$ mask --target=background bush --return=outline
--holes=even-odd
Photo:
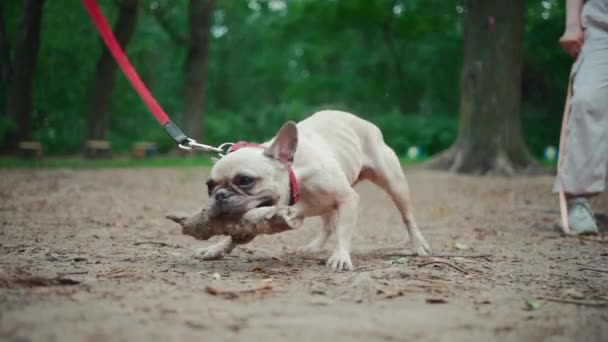
[[[350,111],[368,119],[380,126],[388,142],[402,155],[411,144],[421,146],[426,153],[433,154],[449,146],[457,134],[460,71],[461,67],[463,0],[344,1],[250,0],[246,1],[217,1],[210,50],[204,124],[207,143],[241,140],[260,141],[271,136],[286,119],[302,119],[317,109],[332,108]],[[84,142],[88,93],[101,47],[100,41],[78,0],[46,0],[42,28],[42,40],[35,79],[34,100],[34,138],[42,142],[47,152],[53,154],[69,154],[79,152]],[[545,0],[529,0],[527,5],[524,47],[523,122],[526,139],[533,154],[540,155],[545,145],[557,143],[567,76],[571,61],[558,49],[557,40],[563,29],[563,1]],[[171,39],[150,13],[151,6],[160,6],[178,32],[187,33],[187,0],[142,1],[136,31],[126,52],[142,78],[170,116],[179,122],[183,73],[182,68],[186,47]],[[111,128],[108,138],[117,152],[127,151],[135,140],[155,141],[166,151],[173,145],[143,105],[122,74],[118,73],[112,100]],[[5,6],[5,19],[9,35],[14,42],[21,17],[20,1],[9,1]],[[117,10],[113,1],[99,1],[110,22],[116,18]],[[13,124],[0,115],[0,136]],[[5,97],[1,97],[0,108],[4,108]]]

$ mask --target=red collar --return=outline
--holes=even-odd
[[[298,188],[298,183],[295,174],[291,165],[287,165],[288,167],[288,172],[290,184],[290,200],[289,205],[293,205],[299,202],[300,198]],[[238,142],[231,146],[227,153],[233,152],[241,148],[247,147],[264,148],[263,146],[257,144],[253,144],[242,141]]]

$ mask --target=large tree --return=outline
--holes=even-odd
[[[215,5],[215,0],[191,0],[189,4],[188,16],[189,34],[189,45],[184,67],[183,111],[183,122],[184,128],[192,138],[202,141],[203,137],[203,128],[204,118],[203,113],[205,101],[205,93],[207,74],[207,65],[209,46],[210,31],[212,26],[213,12]]]
[[[213,14],[215,7],[215,0],[190,0],[187,12],[187,30],[188,34],[184,34],[173,22],[170,14],[175,4],[151,6],[151,11],[158,23],[176,46],[185,46],[187,50],[186,57],[183,66],[182,111],[181,121],[183,128],[189,136],[202,142],[204,127],[204,110],[207,79],[207,68],[209,53],[210,32],[213,24]]]
[[[429,167],[457,172],[475,174],[512,174],[537,168],[530,155],[523,138],[520,113],[522,60],[522,39],[524,24],[524,0],[467,0],[464,28],[464,58],[461,78],[460,119],[459,136],[453,146],[430,162]]]
[[[90,92],[88,115],[88,120],[87,139],[92,140],[105,140],[109,126],[111,107],[111,96],[114,85],[114,76],[117,65],[109,52],[102,42],[103,49],[97,63],[96,74]],[[119,14],[113,30],[117,40],[121,47],[125,49],[134,31],[136,24],[138,4],[138,0],[119,0]]]
[[[4,21],[0,22],[0,48],[2,56],[1,61],[2,80],[7,83],[6,98],[6,115],[17,124],[16,131],[6,135],[7,142],[3,145],[11,149],[15,148],[17,142],[31,139],[31,128],[32,88],[40,41],[40,31],[42,15],[43,0],[24,0],[23,5],[21,25],[12,61],[10,60],[9,41],[4,26]]]

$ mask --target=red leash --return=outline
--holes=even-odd
[[[148,90],[129,61],[116,39],[108,24],[96,3],[96,0],[82,0],[83,4],[95,27],[102,38],[106,46],[124,74],[150,111],[154,116],[158,122],[178,145],[183,149],[190,150],[194,148],[206,151],[219,152],[221,157],[225,147],[229,148],[228,153],[233,152],[242,147],[260,147],[259,145],[249,144],[241,142],[237,144],[226,143],[217,147],[201,144],[190,138],[177,127],[169,118]],[[290,184],[290,206],[299,201],[298,182],[290,165],[288,169]]]
[[[189,137],[171,121],[141,80],[117,41],[113,33],[98,6],[95,0],[82,0],[84,7],[105,44],[107,48],[126,77],[142,100],[158,122],[178,145],[182,148],[188,150],[195,148],[207,151],[222,152],[222,149],[198,143]]]

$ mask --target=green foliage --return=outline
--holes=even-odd
[[[380,126],[388,143],[402,156],[411,145],[420,146],[426,154],[433,154],[449,146],[456,137],[462,43],[463,0],[290,0],[218,1],[214,17],[209,59],[204,125],[207,143],[241,140],[261,141],[271,136],[286,119],[298,120],[319,109],[332,108],[350,111],[366,118]],[[34,138],[42,142],[46,151],[52,154],[79,153],[85,138],[88,98],[97,59],[101,50],[100,40],[78,0],[54,0],[45,2],[41,44],[34,89]],[[538,156],[545,145],[556,142],[568,69],[571,62],[558,48],[557,41],[563,26],[563,1],[549,0],[529,0],[527,5],[525,40],[524,132],[533,152]],[[168,24],[179,36],[187,34],[187,0],[141,0],[137,29],[126,52],[144,81],[169,115],[179,123],[182,97],[183,65],[187,46],[172,37],[154,15],[154,11],[161,11]],[[108,137],[115,151],[127,151],[135,140],[155,141],[162,152],[171,149],[173,144],[158,126],[122,74],[117,71],[112,100],[111,127]],[[9,1],[5,7],[7,29],[13,43],[17,37],[21,7],[18,1]],[[117,7],[113,1],[99,1],[100,6],[111,24],[117,18]],[[0,138],[11,124],[0,114]]]

